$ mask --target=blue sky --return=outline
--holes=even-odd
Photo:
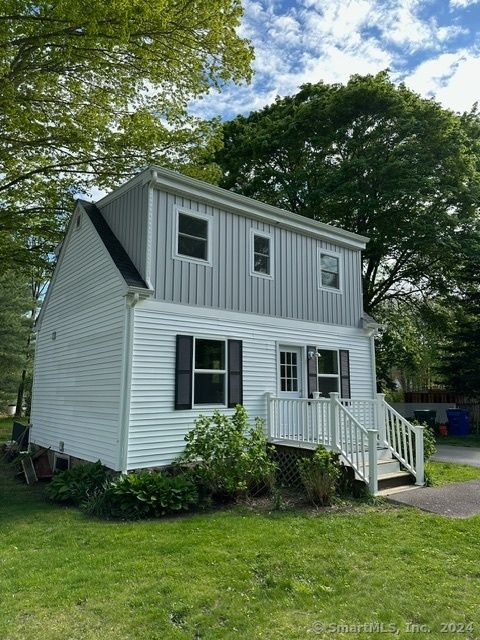
[[[254,78],[250,86],[227,85],[220,94],[214,92],[192,105],[192,110],[199,115],[210,117],[219,115],[226,119],[258,109],[274,100],[276,96],[293,94],[304,82],[345,82],[354,73],[375,73],[389,67],[393,80],[402,81],[422,95],[435,98],[445,106],[457,111],[469,110],[475,101],[480,101],[480,0],[302,0],[296,3],[289,0],[243,0],[245,12],[241,29],[241,34],[250,39],[255,49]]]

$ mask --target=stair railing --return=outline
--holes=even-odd
[[[338,392],[331,392],[330,397],[331,406],[330,411],[330,430],[333,449],[338,451],[363,481],[367,483],[371,494],[376,495],[378,491],[378,452],[377,448],[378,434],[377,429],[366,429],[340,399]]]
[[[423,434],[424,428],[421,426],[413,425],[385,401],[383,394],[378,394],[378,418],[380,422],[380,431],[382,435],[381,443],[388,447],[392,454],[415,478],[415,484],[422,486],[425,484],[424,454],[424,438]]]

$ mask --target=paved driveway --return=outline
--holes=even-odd
[[[480,467],[480,448],[466,447],[447,445],[437,445],[438,452],[432,457],[432,460],[440,462],[447,462],[477,467]]]
[[[416,507],[422,510],[454,518],[464,518],[480,514],[480,480],[473,480],[468,482],[446,485],[441,487],[419,488],[397,493],[386,498],[391,502],[408,506]]]

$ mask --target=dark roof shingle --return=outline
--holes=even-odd
[[[128,286],[137,288],[150,289],[143,279],[122,245],[113,233],[98,207],[93,203],[82,200],[79,201],[91,221],[109,253],[114,263]]]

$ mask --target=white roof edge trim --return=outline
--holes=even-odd
[[[170,170],[152,166],[151,170],[153,186],[164,187],[188,193],[200,199],[207,200],[225,208],[259,218],[270,223],[279,224],[325,239],[357,249],[364,249],[369,239],[365,237],[319,221],[315,221],[305,217],[222,188]]]
[[[284,226],[343,246],[360,250],[365,248],[369,238],[322,222],[313,220],[277,207],[262,202],[185,175],[175,171],[152,165],[97,202],[99,208],[106,205],[137,184],[150,182],[152,186],[159,188],[166,188],[183,194],[187,193],[196,198],[229,210],[249,216],[255,217],[267,222]]]

